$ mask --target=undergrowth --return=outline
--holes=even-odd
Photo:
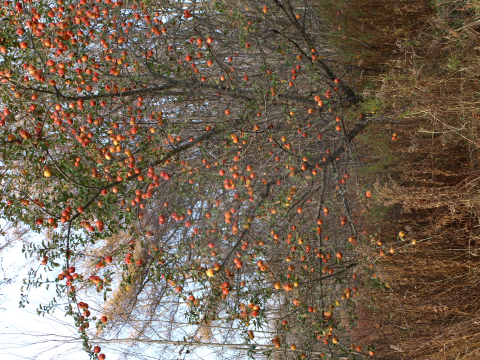
[[[362,161],[361,174],[365,185],[373,188],[373,195],[359,211],[363,213],[364,231],[361,250],[370,259],[365,265],[367,293],[363,295],[364,310],[359,312],[365,324],[359,336],[377,344],[377,357],[387,359],[480,359],[480,297],[477,290],[480,283],[480,224],[479,215],[480,195],[478,191],[480,177],[479,78],[480,3],[474,0],[426,1],[386,1],[354,0],[350,1],[321,1],[324,13],[342,57],[349,64],[345,76],[365,99],[358,109],[366,114],[381,114],[381,120],[364,131],[356,145],[360,153],[369,153]]]

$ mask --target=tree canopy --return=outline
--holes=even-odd
[[[284,358],[363,356],[369,351],[354,349],[339,336],[353,318],[357,257],[353,249],[358,235],[346,186],[355,156],[350,143],[371,119],[362,114],[348,123],[343,114],[361,99],[343,79],[344,69],[332,54],[325,25],[312,2],[291,0],[245,1],[193,1],[29,0],[16,3],[5,1],[1,6],[0,71],[2,116],[0,122],[1,159],[0,202],[2,217],[44,235],[46,241],[24,245],[24,252],[42,260],[38,270],[32,270],[25,289],[48,283],[56,286],[58,296],[68,300],[67,311],[83,339],[85,349],[93,359],[107,357],[91,339],[137,344],[158,344],[164,353],[155,352],[156,358],[193,355],[200,346],[221,347],[220,359],[241,352],[251,355]],[[55,271],[48,281],[38,277],[42,270]],[[124,355],[133,358],[133,348],[126,349]]]

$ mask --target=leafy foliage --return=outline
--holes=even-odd
[[[210,1],[187,3],[176,1],[138,2],[130,1],[44,0],[2,4],[4,30],[0,44],[3,115],[1,119],[2,163],[0,198],[3,217],[48,235],[43,243],[25,245],[26,254],[42,258],[41,266],[48,270],[61,269],[55,280],[42,279],[33,269],[24,290],[44,284],[55,284],[58,296],[68,297],[67,314],[72,316],[85,342],[84,347],[92,358],[106,358],[89,343],[91,324],[99,332],[120,331],[126,322],[144,321],[131,338],[139,343],[152,333],[153,323],[161,312],[172,323],[179,322],[182,311],[194,329],[187,340],[182,331],[166,330],[164,340],[157,340],[165,349],[199,346],[198,330],[224,326],[234,329],[232,338],[206,344],[254,354],[305,358],[346,355],[363,357],[361,350],[353,350],[332,333],[346,331],[340,318],[353,315],[354,306],[357,231],[347,191],[349,144],[370,120],[362,114],[355,124],[348,124],[341,113],[360,99],[336,74],[342,66],[327,58],[326,40],[310,34],[325,32],[312,4],[273,0],[266,5],[253,1]],[[96,292],[112,315],[95,315],[85,299],[93,297]],[[274,340],[255,339],[253,333],[267,326]],[[299,350],[287,343],[304,334]],[[54,308],[55,300],[38,311],[47,312]],[[115,317],[115,308],[120,305],[125,315]],[[240,336],[242,344],[227,344]]]

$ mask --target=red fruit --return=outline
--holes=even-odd
[[[83,206],[79,206],[77,209],[77,210],[79,213],[83,213],[84,211],[84,210]]]
[[[105,258],[105,262],[108,263],[112,263],[112,257],[110,256],[106,256]]]
[[[367,198],[370,198],[372,195],[373,194],[369,191],[365,191],[367,192],[365,194]]]
[[[105,323],[107,322],[107,317],[106,316],[102,316],[101,319],[102,322]]]
[[[71,274],[75,272],[75,267],[71,266],[73,267],[69,267],[68,270],[68,272]]]
[[[95,354],[96,352],[97,354],[101,351],[101,347],[99,346],[95,346],[93,350]]]
[[[102,353],[103,354],[99,354],[98,357],[99,360],[105,360],[106,359],[106,355]]]

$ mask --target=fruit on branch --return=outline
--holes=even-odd
[[[45,178],[47,178],[51,177],[52,174],[50,169],[49,167],[45,167],[43,174]]]

